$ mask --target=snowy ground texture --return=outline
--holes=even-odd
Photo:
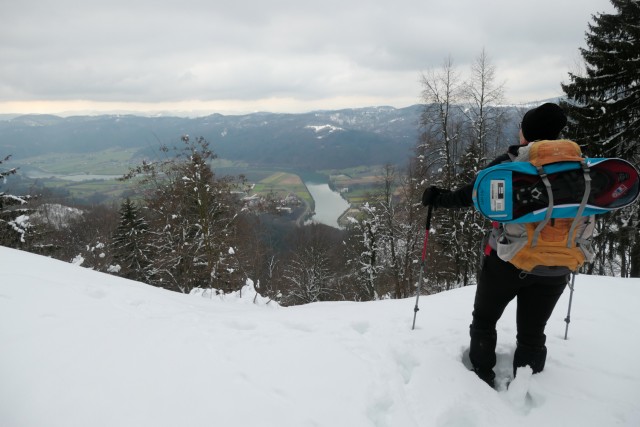
[[[240,296],[214,297],[177,294],[35,255],[0,247],[0,427],[252,426],[332,426],[451,426],[582,426],[640,426],[640,279],[578,276],[568,340],[563,339],[569,292],[565,292],[547,328],[549,355],[545,372],[534,376],[525,370],[505,389],[515,343],[515,305],[510,305],[498,326],[498,377],[503,379],[498,391],[489,388],[466,369],[461,360],[468,345],[468,327],[475,288],[470,287],[421,298],[416,330],[411,330],[414,299],[359,303],[321,303],[284,309],[257,298],[248,286]]]

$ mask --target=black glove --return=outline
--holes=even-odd
[[[422,196],[422,206],[432,206],[433,208],[437,208],[439,198],[443,191],[443,190],[434,186],[429,186],[431,187],[426,188]]]

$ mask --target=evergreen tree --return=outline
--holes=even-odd
[[[589,30],[586,35],[587,48],[580,50],[586,66],[584,75],[570,74],[570,83],[561,85],[568,99],[562,103],[569,119],[567,136],[584,146],[587,154],[593,157],[621,157],[636,164],[640,164],[640,144],[638,140],[640,133],[640,24],[640,0],[610,0],[617,11],[612,14],[601,13],[593,17],[594,23],[588,25]],[[617,254],[618,273],[638,277],[640,270],[640,213],[637,205],[612,214],[600,217],[599,221],[606,221],[617,226],[602,228],[605,234],[594,240],[597,251],[609,251],[610,255]],[[610,257],[598,256],[596,260],[614,261]],[[612,248],[605,242],[615,242],[616,247]],[[605,266],[599,266],[596,271],[603,271]]]
[[[113,257],[120,267],[119,275],[131,279],[145,282],[148,281],[148,272],[150,264],[149,255],[149,249],[146,241],[148,229],[148,224],[140,214],[138,207],[128,198],[121,204],[119,224],[111,242],[113,253]]]
[[[0,191],[0,244],[4,246],[12,247],[16,248],[23,247],[27,244],[26,237],[28,230],[33,227],[29,220],[30,209],[25,208],[25,206],[31,198],[31,196],[18,196]],[[13,168],[8,170],[0,170],[0,184],[4,184],[8,176],[16,174],[17,169]],[[9,160],[11,156],[0,159],[0,165]]]
[[[177,148],[176,156],[160,164],[144,163],[130,172],[125,178],[132,178],[139,175],[144,177],[139,184],[146,188],[144,199],[149,226],[148,237],[153,256],[150,277],[151,284],[188,294],[193,288],[215,289],[224,292],[240,290],[244,284],[242,273],[237,267],[235,226],[241,207],[239,199],[234,193],[237,184],[229,177],[217,178],[208,163],[216,157],[203,137],[193,140],[184,135],[182,149]]]
[[[614,14],[600,14],[593,17],[594,23],[588,25],[589,31],[586,35],[587,49],[581,47],[580,51],[586,66],[585,75],[569,74],[572,83],[561,85],[569,100],[562,104],[569,118],[568,135],[587,147],[589,156],[620,157],[638,162],[640,153],[638,138],[640,134],[640,24],[640,0],[610,0],[618,12]]]

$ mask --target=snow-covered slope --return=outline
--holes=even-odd
[[[568,340],[563,339],[569,292],[564,294],[547,328],[549,355],[545,372],[529,378],[524,371],[507,389],[493,390],[480,381],[460,363],[466,347],[474,289],[465,288],[421,298],[416,330],[411,330],[414,299],[361,303],[321,303],[283,309],[256,297],[249,286],[243,294],[221,298],[177,294],[35,255],[0,247],[0,425],[4,427],[193,426],[452,426],[640,426],[640,318],[637,313],[640,302],[640,280],[578,276]],[[510,305],[499,324],[498,375],[502,379],[509,373],[515,341],[515,305]]]

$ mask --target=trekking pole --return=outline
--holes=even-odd
[[[565,319],[566,324],[565,333],[564,339],[567,340],[568,331],[570,320],[570,315],[572,303],[573,291],[574,293],[575,280],[576,272],[572,273],[572,280],[570,286],[570,295],[569,300],[568,311],[567,315]]]
[[[416,318],[419,308],[418,304],[421,291],[421,286],[423,277],[423,273],[425,269],[426,263],[426,254],[429,234],[432,212],[432,207],[433,206],[429,205],[427,215],[425,231],[425,235],[422,252],[420,269],[419,274],[419,278],[416,293],[416,304],[415,302],[412,330],[414,330],[415,326]]]

